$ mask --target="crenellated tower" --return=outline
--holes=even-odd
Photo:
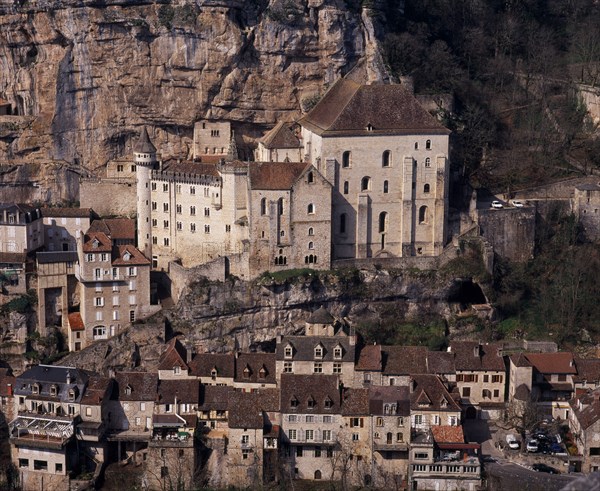
[[[148,259],[152,260],[151,213],[151,172],[155,167],[157,162],[156,155],[156,149],[150,140],[146,127],[145,126],[142,130],[138,141],[134,147],[134,160],[136,167],[137,199],[137,246],[144,254]]]

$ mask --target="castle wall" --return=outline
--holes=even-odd
[[[478,210],[478,221],[480,229],[480,234],[491,242],[495,253],[512,261],[528,261],[533,255],[535,232],[535,208],[531,207],[521,208],[487,209]]]
[[[80,206],[83,208],[91,208],[101,216],[126,216],[130,217],[135,216],[137,211],[136,206],[137,199],[135,183],[125,180],[117,180],[83,179],[80,183]]]

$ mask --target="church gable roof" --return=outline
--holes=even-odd
[[[293,132],[289,123],[284,122],[280,122],[259,140],[267,149],[282,148],[299,148],[302,146],[299,139]]]
[[[291,189],[302,174],[311,164],[300,162],[258,162],[250,164],[249,168],[250,180],[250,186],[252,190],[284,190]]]
[[[401,84],[383,84],[361,85],[351,80],[339,79],[310,112],[299,121],[301,125],[318,134],[328,136],[393,134],[402,133],[407,134],[416,133],[449,134],[449,131],[421,106],[414,96]]]

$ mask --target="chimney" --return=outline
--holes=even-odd
[[[192,361],[193,355],[193,344],[188,341],[186,344],[185,348],[186,352],[186,364],[188,364]]]
[[[474,348],[474,355],[475,357],[479,357],[481,353],[480,348],[481,350],[481,346],[480,344],[476,344]]]
[[[71,384],[72,382],[72,377],[70,371],[68,370],[66,374],[66,382],[67,384]]]
[[[8,396],[12,396],[13,394],[13,389],[12,384],[8,383],[10,384],[7,384],[7,390]]]

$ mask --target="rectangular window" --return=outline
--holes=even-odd
[[[131,305],[135,305],[136,303],[136,295],[129,295],[129,304]]]
[[[96,268],[94,273],[95,279],[101,279],[102,277],[102,273],[100,268]]]
[[[136,311],[132,310],[130,312],[129,318],[130,316],[130,322],[134,322],[135,320],[135,312]]]
[[[305,418],[306,423],[314,423],[314,415],[307,415]]]
[[[168,183],[164,183],[163,186],[163,192],[168,192],[169,188],[169,187]]]
[[[493,394],[494,398],[498,398],[499,396],[499,391],[498,389],[494,389]]]
[[[423,424],[423,416],[419,414],[418,414],[414,416],[414,419],[415,425],[419,425]]]
[[[331,430],[322,430],[323,441],[330,442],[328,441],[332,441],[332,434]]]
[[[136,282],[133,280],[132,279],[129,283],[129,290],[132,291],[136,290]]]
[[[87,417],[91,417],[92,415],[92,408],[90,407],[86,407],[86,411],[85,412]]]
[[[196,231],[196,225],[195,223],[191,223],[190,226],[190,231],[193,233],[197,232]]]
[[[102,297],[95,297],[95,305],[96,307],[100,307],[104,306],[104,298]]]
[[[27,459],[20,458],[19,461],[19,468],[28,468],[29,466],[29,460]]]
[[[152,191],[156,191],[157,189],[157,184],[156,182],[152,182],[151,185],[151,187]]]
[[[141,426],[141,417],[137,417],[136,416],[135,421],[136,426]]]
[[[283,369],[284,373],[293,373],[293,371],[292,362],[284,362],[284,367]]]
[[[364,426],[364,422],[363,418],[350,418],[350,426],[353,427],[362,427]]]
[[[358,433],[353,433],[352,436],[352,441],[359,441],[360,439],[360,437]]]
[[[415,453],[414,456],[415,459],[418,460],[427,460],[429,457],[428,453]]]
[[[163,203],[163,212],[167,212],[169,211],[169,207],[168,203]]]
[[[182,222],[179,222],[179,220],[176,224],[176,228],[178,231],[182,231],[183,227]]]
[[[76,414],[75,410],[75,406],[73,405],[69,405],[68,408],[68,415],[71,416],[75,415]]]
[[[204,228],[205,234],[210,234],[210,225],[205,225]]]
[[[96,321],[102,321],[103,319],[103,312],[101,310],[96,312]]]
[[[469,387],[463,387],[462,390],[462,397],[470,397],[471,393],[471,388]]]
[[[297,440],[297,430],[295,429],[289,429],[288,431],[288,435],[290,440]]]
[[[47,461],[35,460],[34,461],[34,470],[43,471],[47,471],[48,469],[48,465]]]
[[[102,284],[100,283],[96,283],[95,286],[95,291],[97,292],[101,292],[102,290]]]
[[[190,193],[191,195],[195,195],[196,194],[196,190],[195,186],[190,186]]]
[[[169,246],[170,242],[168,237],[165,237],[163,240],[164,247],[165,246]]]
[[[194,206],[190,206],[190,214],[191,216],[195,216],[196,212],[196,207]]]
[[[342,372],[342,364],[340,363],[334,363],[333,366],[333,373],[336,374],[341,374]]]
[[[119,275],[118,274],[118,268],[114,267],[112,269],[112,275],[113,279],[117,279]]]
[[[314,430],[305,430],[305,435],[306,441],[313,441],[314,439]]]
[[[163,223],[163,228],[168,229],[169,227],[169,222],[168,220],[164,220]]]
[[[328,415],[324,415],[323,418],[323,423],[330,424],[332,421],[332,416]]]
[[[288,421],[291,422],[297,422],[297,415],[289,415],[288,417]]]
[[[315,362],[313,365],[313,373],[323,373],[323,369],[322,364],[321,362]]]
[[[501,375],[493,375],[492,378],[492,383],[502,383],[503,381],[503,376]],[[566,375],[563,375],[564,379],[563,381],[566,381]],[[559,382],[560,380],[560,375],[559,377]]]
[[[156,228],[157,226],[157,219],[152,219],[152,227]]]
[[[92,253],[86,255],[86,261],[89,262],[94,262],[94,254],[90,254]]]
[[[210,208],[206,207],[204,209],[204,215],[205,217],[209,217],[210,215]]]
[[[157,209],[157,202],[153,201],[152,202],[151,207],[153,211],[156,211]]]
[[[112,319],[115,320],[119,320],[119,312],[118,310],[114,310],[113,313]]]
[[[182,206],[181,204],[177,204],[176,207],[176,212],[177,214],[181,214],[182,212]]]
[[[146,409],[146,404],[145,402],[141,402],[140,405],[140,411],[145,411]]]
[[[302,457],[303,455],[303,448],[302,446],[298,446],[297,448],[296,446],[296,456],[298,457]]]

